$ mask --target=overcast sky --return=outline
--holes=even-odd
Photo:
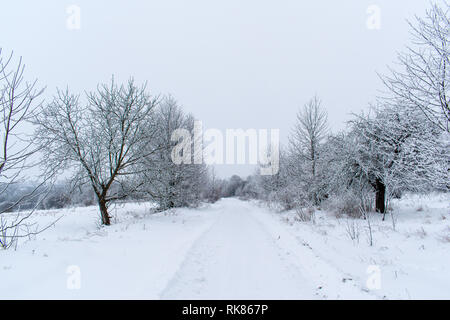
[[[28,78],[38,77],[41,85],[47,86],[46,96],[51,96],[57,87],[69,86],[75,92],[94,89],[97,83],[108,81],[113,73],[120,81],[132,76],[139,81],[148,80],[150,90],[156,93],[172,93],[187,112],[191,112],[209,128],[280,128],[281,140],[285,142],[298,108],[317,93],[328,111],[332,131],[343,129],[352,112],[359,112],[371,102],[382,87],[376,72],[384,72],[395,59],[396,53],[408,43],[409,31],[406,19],[411,19],[414,14],[423,15],[429,3],[424,0],[373,1],[359,0],[317,0],[313,1],[287,0],[232,0],[88,1],[13,0],[2,2],[0,13],[0,46],[7,52],[13,49],[16,55],[24,56]],[[69,15],[66,11],[70,5],[77,5],[81,10],[80,30],[71,30],[66,26]],[[375,4],[380,10],[380,29],[367,28],[368,8]],[[219,175],[228,176],[235,172],[242,175],[251,173],[250,167],[218,167]]]

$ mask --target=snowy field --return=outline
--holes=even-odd
[[[368,221],[338,217],[332,212],[316,211],[314,223],[298,221],[295,212],[278,213],[265,208],[262,204],[234,199],[224,199],[212,205],[206,205],[198,209],[178,209],[152,215],[149,203],[130,203],[112,208],[113,226],[100,228],[97,207],[91,207],[37,212],[34,219],[42,226],[62,217],[57,223],[43,233],[21,242],[16,250],[0,251],[0,299],[284,299],[450,299],[450,198],[448,194],[424,197],[410,196],[392,203],[396,218],[395,231],[389,216],[383,223],[378,215],[372,217],[373,246],[369,246]]]

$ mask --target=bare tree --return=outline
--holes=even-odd
[[[314,188],[317,176],[317,169],[321,144],[322,144],[328,132],[327,112],[323,109],[320,99],[315,95],[297,114],[296,121],[290,140],[290,152],[294,161],[293,167],[295,167],[300,179],[306,178],[308,180],[306,183],[310,188]],[[312,195],[313,201],[317,204],[320,198],[317,190],[313,190]],[[298,169],[302,167],[302,164],[306,164],[306,167],[298,172]]]
[[[30,83],[24,81],[24,65],[21,57],[15,66],[13,66],[13,53],[4,59],[0,48],[0,118],[1,123],[0,152],[0,195],[6,194],[13,185],[23,181],[25,171],[37,163],[31,158],[37,151],[32,139],[26,134],[28,121],[40,103],[36,101],[42,93],[44,89],[37,89],[37,80]],[[39,230],[30,231],[31,226],[26,222],[40,202],[35,200],[42,197],[43,188],[42,183],[34,187],[14,201],[1,209],[0,214],[0,247],[7,248],[13,245],[16,239],[31,235]],[[32,199],[36,202],[36,207],[22,214],[18,213],[5,217],[5,212],[20,211],[22,205]]]
[[[208,201],[212,203],[216,202],[217,201],[221,198],[223,190],[223,181],[219,180],[217,176],[215,170],[216,169],[212,166],[209,171],[209,180],[207,196],[206,196]]]
[[[50,172],[66,169],[74,170],[73,185],[90,184],[97,198],[103,225],[111,225],[110,216],[108,212],[108,206],[111,201],[122,199],[136,191],[143,183],[132,178],[143,168],[139,164],[155,150],[147,148],[155,133],[153,129],[153,110],[158,100],[147,93],[145,84],[139,87],[135,85],[132,79],[127,83],[118,86],[113,79],[109,85],[105,84],[99,85],[96,91],[86,94],[86,102],[83,106],[78,95],[70,94],[68,90],[58,92],[51,103],[47,105],[36,119],[38,126],[36,134],[45,153],[46,165]]]
[[[413,39],[413,45],[408,47],[406,51],[398,55],[399,70],[390,69],[391,76],[381,77],[392,96],[388,98],[394,101],[394,103],[404,105],[414,109],[420,109],[429,120],[443,130],[449,132],[450,110],[450,98],[449,94],[450,70],[449,50],[450,40],[450,5],[447,1],[443,0],[443,6],[433,4],[431,9],[426,12],[425,18],[416,17],[416,24],[409,22]]]

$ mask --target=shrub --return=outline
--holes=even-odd
[[[324,208],[332,212],[334,212],[337,217],[344,215],[348,216],[352,218],[362,218],[362,212],[367,212],[373,210],[372,205],[370,201],[371,197],[364,195],[358,195],[351,191],[346,192],[338,195],[331,195],[324,203]]]

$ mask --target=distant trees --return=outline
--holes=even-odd
[[[251,175],[247,177],[247,178],[244,182],[242,187],[239,191],[239,196],[244,199],[254,199],[258,197],[261,192],[259,181],[260,177],[253,175]]]
[[[74,170],[73,181],[74,185],[90,184],[96,196],[101,215],[102,223],[106,225],[110,225],[110,216],[108,212],[108,205],[112,201],[124,198],[138,189],[142,185],[142,181],[130,186],[127,180],[141,170],[142,161],[156,151],[147,147],[152,141],[156,132],[152,125],[157,99],[148,93],[145,85],[137,86],[132,79],[125,84],[118,85],[112,80],[110,84],[103,84],[98,86],[97,90],[86,94],[86,102],[82,103],[79,95],[72,94],[67,90],[63,91],[59,90],[53,101],[46,105],[35,120],[37,125],[36,136],[45,155],[46,165],[50,172],[54,172],[65,169]]]
[[[225,197],[231,197],[238,196],[240,193],[244,185],[244,180],[243,182],[242,178],[237,175],[234,175],[230,177],[230,178],[227,182],[226,186],[223,191],[222,196]]]
[[[96,196],[91,186],[87,184],[82,186],[78,186],[74,190],[71,180],[49,181],[45,183],[39,182],[29,182],[23,179],[10,185],[7,190],[0,195],[0,211],[4,213],[15,214],[15,213],[24,214],[28,211],[57,209],[66,208],[72,206],[81,206],[79,207],[97,205]],[[20,206],[12,206],[20,199]],[[37,195],[33,197],[27,196],[33,192]],[[20,210],[22,212],[16,212]]]
[[[45,198],[40,205],[38,209],[59,209],[64,208],[68,206],[73,202],[70,196],[68,188],[69,186],[63,183],[54,183],[52,187],[49,190]]]

